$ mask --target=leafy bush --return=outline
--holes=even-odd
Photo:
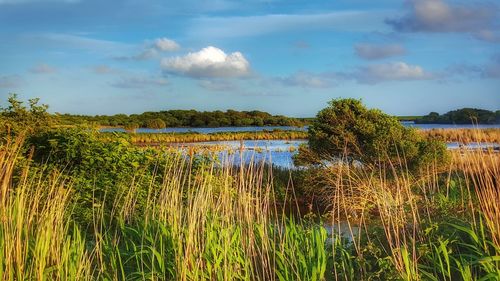
[[[394,117],[388,115],[377,109],[367,109],[359,100],[351,99],[337,99],[331,101],[327,107],[319,112],[309,128],[308,134],[309,138],[309,152],[302,148],[298,157],[306,162],[312,163],[311,152],[317,158],[331,161],[337,159],[345,159],[349,163],[361,162],[365,165],[374,165],[381,168],[399,164],[417,170],[433,162],[440,163],[447,163],[447,154],[445,145],[437,141],[428,141],[424,139],[414,129],[405,127]]]
[[[30,132],[48,129],[53,122],[53,119],[47,111],[48,107],[46,104],[38,105],[39,99],[28,99],[29,107],[24,106],[23,102],[19,100],[16,94],[12,94],[8,99],[9,105],[5,108],[0,108],[0,132],[8,131],[6,130],[16,133],[23,131],[28,131]]]

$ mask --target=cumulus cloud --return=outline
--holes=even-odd
[[[21,83],[21,79],[20,76],[16,75],[6,75],[4,76],[0,76],[0,88],[8,88],[6,89],[18,87]]]
[[[138,77],[134,76],[136,77],[122,77],[121,80],[115,82],[111,84],[111,86],[119,88],[130,89],[134,89],[145,88],[153,86],[163,86],[168,85],[168,81],[166,78],[160,77]]]
[[[404,47],[398,44],[378,44],[361,43],[354,46],[356,55],[364,59],[371,60],[381,59],[390,57],[403,55],[407,52]]]
[[[159,38],[154,41],[153,46],[156,50],[166,52],[171,51],[175,51],[179,49],[180,49],[180,45],[176,42],[170,39],[166,38]]]
[[[164,58],[161,62],[161,66],[164,71],[168,73],[196,78],[237,77],[242,77],[250,75],[250,65],[242,53],[238,52],[227,54],[222,50],[213,46],[209,46],[197,52],[189,53],[187,55],[170,58]]]
[[[306,88],[329,88],[334,86],[334,80],[332,76],[327,74],[316,74],[308,72],[300,71],[289,76],[281,78],[277,78],[277,81],[286,86],[290,86]]]
[[[498,11],[497,7],[489,4],[470,4],[466,5],[458,4],[449,4],[442,0],[412,0],[407,3],[408,10],[407,14],[400,18],[386,20],[386,23],[392,26],[395,30],[405,32],[467,32],[474,33],[486,30],[492,30]]]
[[[32,67],[30,70],[31,73],[40,74],[49,74],[57,72],[57,69],[47,64],[43,63],[42,63]]]
[[[403,62],[393,62],[395,63],[377,64],[361,67],[354,72],[346,76],[354,79],[360,83],[367,84],[374,84],[382,82],[391,81],[426,80],[436,78],[435,75],[426,71],[421,67],[417,65],[410,65]]]

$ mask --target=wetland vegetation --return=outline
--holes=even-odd
[[[0,115],[0,280],[500,280],[500,156],[492,150],[467,150],[447,151],[443,143],[453,133],[437,131],[422,133],[415,129],[403,127],[396,119],[376,110],[368,110],[357,100],[334,100],[318,114],[307,134],[309,144],[300,147],[295,162],[303,168],[292,170],[274,167],[258,161],[236,166],[229,154],[226,158],[211,157],[213,152],[187,154],[177,149],[160,146],[153,148],[134,145],[137,135],[103,134],[85,127],[54,127],[54,117],[46,113],[46,107],[32,100],[27,108],[14,97]],[[470,142],[487,142],[498,136],[496,131],[471,130],[453,137],[464,137]],[[164,134],[153,142],[177,141]],[[290,132],[274,132],[291,136]]]

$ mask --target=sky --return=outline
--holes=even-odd
[[[379,108],[393,115],[422,115],[434,111],[441,113],[466,106],[494,110],[500,109],[500,1],[408,0],[338,0],[332,1],[296,0],[181,0],[0,0],[0,101],[4,105],[9,93],[16,93],[23,99],[38,97],[42,103],[49,104],[51,112],[83,114],[126,114],[173,109],[220,110],[259,110],[296,117],[312,117],[333,98],[360,98],[369,108]]]

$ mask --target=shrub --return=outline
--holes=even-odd
[[[331,101],[328,107],[320,111],[308,130],[309,144],[308,151],[301,149],[298,159],[310,159],[302,162],[311,162],[311,153],[319,159],[329,160],[344,159],[349,163],[361,162],[365,165],[374,165],[381,168],[396,164],[407,165],[411,168],[417,170],[433,162],[440,163],[446,163],[448,158],[445,145],[437,141],[427,141],[412,128],[406,128],[394,117],[388,115],[379,110],[366,108],[358,99],[337,99]]]

